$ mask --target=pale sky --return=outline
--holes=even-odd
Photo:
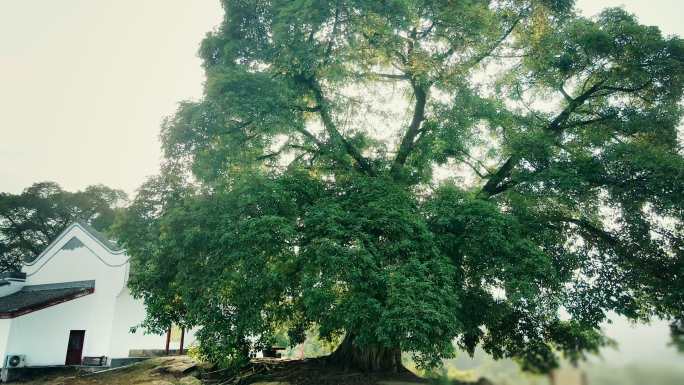
[[[196,52],[204,34],[220,22],[223,12],[217,0],[0,0],[0,191],[16,193],[36,181],[53,180],[69,190],[81,189],[90,184],[102,183],[132,193],[148,175],[156,174],[160,161],[158,133],[162,118],[173,113],[179,101],[199,97],[202,89],[203,73]]]
[[[200,98],[203,74],[196,52],[203,35],[220,22],[223,13],[217,0],[0,0],[0,191],[17,193],[36,181],[55,181],[68,190],[77,190],[91,184],[101,183],[133,193],[146,177],[157,173],[160,160],[158,136],[160,121],[174,112],[179,100]],[[682,0],[580,0],[577,5],[589,16],[608,6],[623,6],[640,17],[641,23],[658,26],[666,33],[684,36]],[[655,327],[626,328],[624,324],[608,331],[621,342],[623,352],[633,352],[636,357],[646,351],[655,357],[674,354],[671,348],[665,348],[667,330],[661,322]]]

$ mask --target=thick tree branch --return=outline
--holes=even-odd
[[[482,189],[480,195],[487,198],[505,191],[509,188],[515,186],[517,183],[510,181],[504,182],[511,174],[515,166],[520,160],[520,154],[512,154],[489,179]],[[599,81],[580,95],[575,98],[571,98],[568,104],[545,128],[546,131],[558,135],[565,128],[564,124],[576,110],[590,98],[595,93],[601,89],[604,81]]]
[[[467,68],[471,68],[475,66],[491,55],[510,35],[521,20],[523,18],[519,17],[513,21],[507,30],[505,30],[503,35],[490,47],[484,52],[472,59],[467,63]]]
[[[367,78],[380,78],[392,80],[409,80],[410,78],[408,75],[402,74],[378,73],[374,72],[368,72],[366,73],[361,73],[357,74],[357,76]]]
[[[297,111],[307,112],[316,113],[314,112],[319,112],[320,108],[318,106],[314,107],[295,106],[292,106],[291,108]]]
[[[500,186],[505,179],[508,178],[514,167],[520,159],[516,156],[511,156],[503,163],[495,173],[491,175],[487,182],[483,187],[480,194],[486,197],[490,197],[499,193],[502,192]]]
[[[466,71],[476,66],[480,63],[485,59],[492,56],[493,54],[510,35],[522,19],[522,17],[517,17],[511,24],[497,40],[489,47],[483,52],[467,61],[460,66],[460,71]],[[445,60],[455,53],[455,50],[453,47],[446,51],[442,56]],[[442,73],[439,78],[443,78],[449,74],[447,73]]]
[[[323,143],[310,132],[304,128],[302,127],[298,127],[300,128],[296,128],[296,130],[306,137],[312,141],[320,148],[323,146]]]
[[[652,82],[653,81],[648,81],[643,84],[639,86],[635,87],[628,87],[606,86],[601,88],[603,89],[618,92],[624,92],[628,93],[637,92],[642,90],[649,86]]]
[[[339,0],[336,5],[335,11],[333,28],[326,49],[326,55],[325,62],[327,63],[332,57],[332,51],[335,37],[337,33],[340,20],[339,15],[340,13]]]
[[[302,79],[301,80],[309,87],[313,94],[318,107],[318,111],[323,122],[323,126],[333,142],[340,144],[343,148],[354,160],[358,169],[370,176],[375,176],[376,174],[368,160],[361,154],[359,150],[340,133],[332,117],[328,103],[319,84],[315,78]]]
[[[615,116],[601,116],[596,118],[584,120],[575,121],[571,121],[570,123],[564,125],[564,128],[568,128],[584,126],[608,120]]]
[[[579,219],[564,217],[556,219],[560,222],[572,223],[576,225],[588,233],[592,236],[605,242],[611,246],[616,247],[620,246],[620,241],[608,232],[596,226],[587,220],[585,219]]]
[[[566,100],[566,101],[571,102],[573,99],[565,90],[563,86],[561,86],[560,85],[559,90]]]
[[[480,171],[478,167],[470,161],[464,158],[463,160],[462,158],[462,162],[469,166],[480,178],[486,178],[486,174],[484,174]]]
[[[415,144],[415,140],[420,131],[421,125],[425,118],[425,108],[427,100],[427,90],[423,88],[416,81],[412,79],[411,82],[414,92],[415,100],[415,104],[413,116],[411,122],[402,139],[396,155],[391,167],[391,173],[393,177],[397,178],[408,157],[413,149]]]
[[[591,87],[576,98],[570,98],[570,101],[565,109],[552,120],[548,125],[547,130],[553,132],[557,133],[561,129],[563,124],[567,121],[573,112],[583,104],[596,92],[601,89],[602,81],[596,83]]]
[[[296,149],[301,150],[305,153],[314,153],[315,149],[304,146],[294,144],[286,143],[276,151],[269,153],[267,153],[257,157],[257,160],[264,160],[271,159],[275,158],[279,156],[289,149]]]
[[[465,156],[460,160],[469,166],[480,178],[485,179],[489,177],[490,171],[488,167],[481,161],[477,159],[472,156],[466,151],[461,149],[460,152]],[[481,169],[485,169],[485,173],[481,173]]]

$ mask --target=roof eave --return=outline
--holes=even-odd
[[[67,302],[75,299],[83,297],[94,293],[95,289],[94,288],[85,288],[79,292],[70,294],[60,298],[55,299],[45,302],[28,306],[24,308],[19,309],[5,312],[0,312],[0,319],[11,319],[28,314]]]

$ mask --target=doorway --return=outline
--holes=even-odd
[[[70,330],[66,356],[65,365],[81,365],[81,361],[84,341],[85,334],[85,330]]]

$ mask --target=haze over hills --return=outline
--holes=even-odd
[[[578,370],[587,374],[588,385],[681,385],[681,381],[684,377],[684,354],[679,353],[674,347],[669,346],[670,340],[667,323],[661,321],[655,322],[648,326],[642,325],[635,325],[620,317],[613,317],[614,322],[606,327],[607,335],[617,342],[618,346],[614,348],[604,348],[599,356],[591,356],[588,361],[580,364]],[[466,380],[473,380],[481,376],[491,379],[498,385],[546,385],[550,382],[545,377],[530,375],[522,372],[516,363],[510,360],[495,361],[483,351],[478,351],[472,359],[464,351],[455,359],[446,363],[449,375]],[[573,368],[569,363],[565,363],[565,368]],[[573,372],[577,369],[565,369]]]

